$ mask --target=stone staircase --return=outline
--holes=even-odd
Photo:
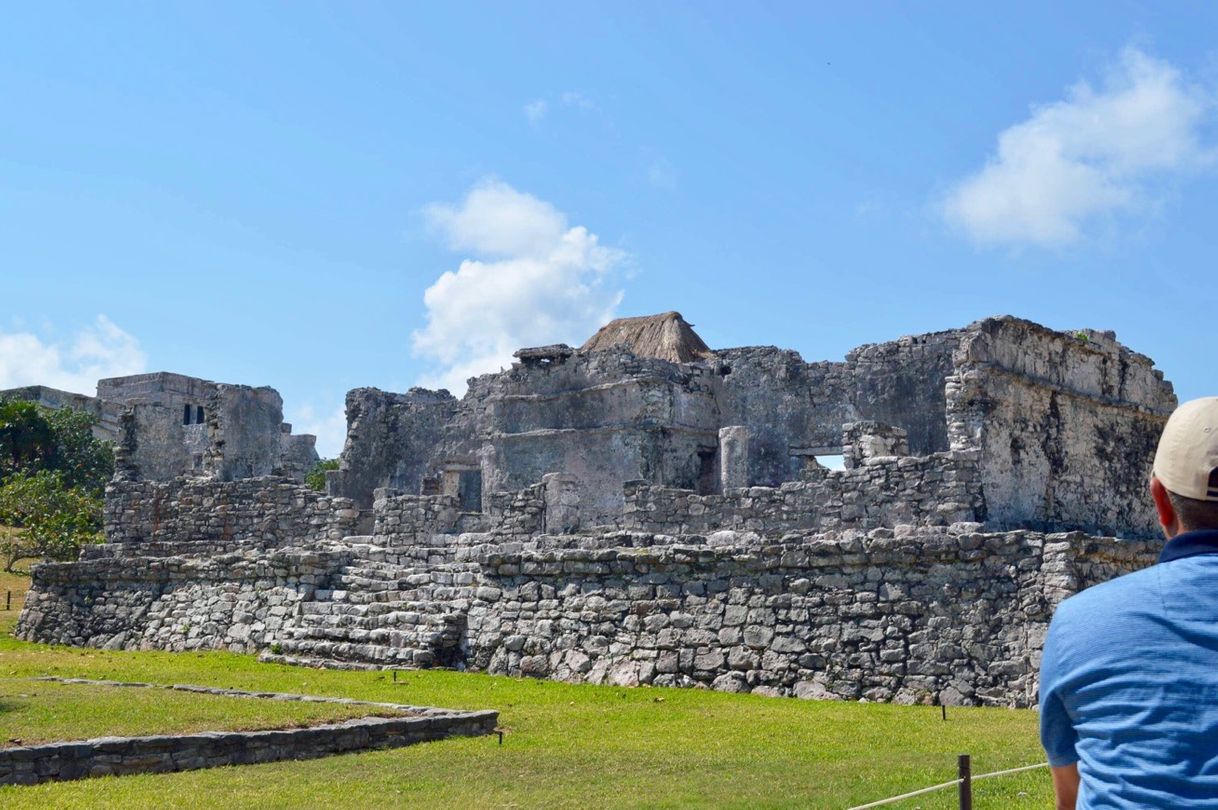
[[[343,543],[352,553],[352,563],[338,567],[326,583],[319,583],[310,600],[300,602],[290,622],[286,622],[261,658],[266,661],[344,668],[429,667],[463,667],[466,614],[481,568],[468,554],[459,554],[451,536],[438,536],[424,544],[395,547],[384,538],[349,537]]]

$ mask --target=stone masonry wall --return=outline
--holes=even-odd
[[[980,453],[981,475],[991,525],[997,528],[1027,527],[1042,530],[1078,530],[1129,537],[1157,537],[1158,527],[1146,489],[1158,435],[1177,401],[1171,387],[1149,359],[1118,344],[1113,334],[1089,331],[1067,334],[1014,318],[992,318],[971,326],[955,357],[956,371],[947,379],[947,414],[953,449],[974,448]]]
[[[964,525],[949,530],[846,532],[762,545],[725,531],[706,542],[590,550],[576,548],[490,553],[484,562],[487,585],[479,589],[468,616],[470,664],[488,672],[624,685],[702,686],[729,691],[805,697],[948,704],[1034,705],[1042,641],[1055,605],[1093,576],[1134,570],[1154,561],[1154,547],[1077,535],[982,534]]]
[[[726,531],[681,536],[618,531],[562,536],[435,535],[399,547],[390,536],[378,543],[317,541],[304,546],[269,550],[253,545],[223,553],[136,556],[143,546],[101,547],[79,562],[38,565],[17,633],[28,640],[129,649],[211,649],[318,656],[346,665],[379,666],[437,662],[496,673],[598,683],[675,685],[807,697],[1025,706],[1033,704],[1041,644],[1053,609],[1061,599],[1088,585],[1152,563],[1158,545],[1074,534],[981,533],[976,524],[959,523],[947,528],[851,530],[768,540],[755,533]],[[149,552],[165,554],[173,547],[151,542]]]
[[[754,487],[729,491],[719,495],[706,495],[631,482],[626,487],[626,508],[619,525],[628,529],[675,534],[712,532],[721,529],[749,530],[777,537],[785,532],[845,528],[872,528],[902,524],[939,525],[983,520],[985,511],[975,453],[950,452],[918,457],[871,457],[854,469],[830,470],[815,467],[805,471],[805,481],[786,483],[777,488]]]
[[[254,540],[270,545],[325,539],[338,539],[355,533],[360,513],[350,499],[325,496],[289,479],[266,477],[223,482],[206,479],[179,478],[168,481],[114,481],[107,488],[104,516],[106,537],[109,543],[136,543],[150,541],[213,541]]]
[[[47,563],[35,567],[34,580],[18,625],[18,637],[55,643],[118,649],[226,649],[236,652],[255,652],[271,644],[283,624],[337,569],[351,561],[351,554],[337,547],[328,549],[290,549],[267,551],[258,547],[214,555],[146,557],[94,555],[73,563]]]

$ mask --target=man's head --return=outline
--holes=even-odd
[[[1162,526],[1168,539],[1184,531],[1203,529],[1218,529],[1218,396],[1190,401],[1179,407],[1168,420],[1160,439],[1154,462],[1151,490]]]

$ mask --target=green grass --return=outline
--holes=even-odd
[[[294,762],[0,789],[0,806],[37,808],[256,806],[262,808],[410,806],[444,807],[848,807],[953,778],[957,753],[971,753],[975,773],[1042,761],[1034,712],[1002,709],[951,709],[945,724],[937,708],[792,700],[687,690],[582,686],[442,671],[404,673],[396,685],[386,673],[311,670],[258,663],[252,657],[221,653],[113,652],[27,644],[0,634],[0,677],[17,678],[44,674],[164,683],[185,682],[242,689],[286,691],[467,709],[496,708],[508,732],[501,748],[493,737],[442,741],[393,750]],[[1047,769],[977,783],[974,805],[979,808],[1041,808],[1052,805]],[[910,808],[955,808],[954,788],[892,806]],[[99,704],[98,719],[118,725],[119,718]]]
[[[106,736],[135,736],[162,733],[219,730],[240,731],[295,727],[384,713],[382,709],[366,706],[291,702],[210,695],[163,690],[32,681],[0,678],[0,727],[3,731],[0,747]]]
[[[25,594],[28,589],[30,582],[28,575],[13,574],[0,571],[0,628],[8,629],[15,620],[24,602]],[[5,612],[6,605],[10,607],[9,611]]]

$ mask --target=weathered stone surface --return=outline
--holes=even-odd
[[[211,442],[207,477],[152,481],[123,473],[107,490],[106,545],[87,550],[78,562],[38,566],[18,629],[23,638],[112,648],[233,649],[284,661],[352,667],[445,666],[594,683],[689,686],[803,697],[1030,706],[1045,631],[1054,606],[1073,592],[1153,562],[1155,524],[1142,490],[1156,435],[1176,399],[1149,360],[1119,345],[1108,332],[1059,333],[1015,318],[992,318],[960,329],[861,347],[840,363],[806,363],[795,353],[762,346],[697,354],[693,363],[638,356],[618,343],[587,351],[554,346],[522,353],[512,369],[474,379],[464,399],[418,389],[400,395],[359,388],[348,396],[348,443],[326,496],[279,477],[253,477],[267,453],[255,428],[247,455]],[[840,452],[846,469],[829,471],[814,459]],[[214,421],[242,422],[217,403]]]

